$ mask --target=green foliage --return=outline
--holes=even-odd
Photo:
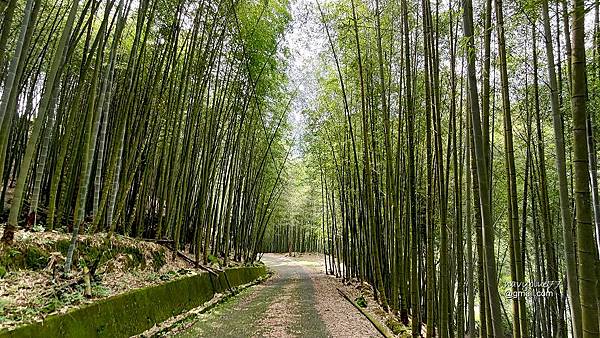
[[[265,97],[265,94],[271,94],[275,88],[281,88],[281,81],[286,79],[282,71],[285,61],[277,56],[278,41],[282,38],[284,31],[291,19],[288,9],[289,4],[287,0],[276,0],[274,1],[247,1],[239,2],[237,7],[240,35],[246,47],[246,51],[249,61],[250,75],[256,79],[260,73],[261,80],[258,86],[258,97]]]
[[[60,252],[64,255],[65,255],[69,247],[70,243],[70,241],[66,239],[62,239],[55,242],[54,247],[56,251]]]
[[[34,226],[33,226],[32,230],[35,232],[41,232],[45,231],[45,229],[43,225],[39,223]]]
[[[31,246],[26,250],[25,257],[25,263],[27,268],[34,270],[38,270],[42,269],[47,266],[49,258],[49,254],[37,247]]]
[[[355,299],[356,305],[357,303],[360,307],[365,308],[368,306],[367,303],[366,299],[361,295]]]
[[[160,249],[162,250],[152,252],[152,264],[154,271],[158,272],[166,263],[165,253],[163,249]]]
[[[208,261],[212,264],[216,265],[221,266],[222,264],[221,260],[217,257],[213,255],[209,254],[208,257]]]
[[[127,258],[127,267],[134,269],[140,267],[142,268],[146,266],[146,260],[144,255],[141,250],[136,247],[124,245],[110,245],[108,248],[101,244],[93,243],[88,240],[84,240],[83,243],[80,243],[78,252],[74,255],[74,261],[83,260],[86,266],[92,266],[95,264],[101,265],[112,259],[113,259],[119,255],[125,255]],[[57,241],[54,246],[56,250],[66,255],[70,242],[66,239]],[[162,267],[164,264],[164,255],[163,253],[162,263],[159,257],[158,264]]]
[[[51,313],[55,311],[65,305],[60,299],[56,298],[53,298],[47,302],[42,308],[41,306],[41,312],[46,314]]]
[[[106,297],[110,295],[110,289],[102,285],[94,283],[92,286],[92,295],[95,297]]]
[[[136,269],[134,268],[142,267],[142,268],[146,265],[146,261],[143,253],[138,248],[134,247],[125,247],[123,251],[129,258],[130,262],[130,267]]]
[[[0,313],[4,313],[4,308],[8,301],[4,299],[0,298]]]
[[[0,264],[1,270],[4,270],[4,275],[8,269],[8,271],[21,269],[40,270],[46,267],[50,256],[49,253],[42,249],[34,246],[21,246],[19,247],[4,247],[0,253]],[[3,276],[2,271],[0,271],[0,276]]]
[[[305,162],[300,158],[289,160],[284,179],[282,196],[278,201],[273,222],[269,226],[266,242],[270,244],[268,251],[280,252],[295,251],[301,252],[308,251],[315,251],[320,244],[322,236],[321,207],[321,193],[319,189],[319,182],[310,174]]]

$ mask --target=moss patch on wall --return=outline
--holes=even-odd
[[[128,337],[144,331],[150,328],[155,324],[198,306],[211,299],[215,293],[250,282],[267,273],[266,268],[262,266],[231,268],[215,276],[208,273],[204,273],[176,280],[159,285],[133,291],[105,299],[85,307],[73,310],[65,314],[51,316],[42,322],[20,327],[14,330],[0,333],[0,337]]]

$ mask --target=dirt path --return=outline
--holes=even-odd
[[[198,316],[198,321],[191,327],[177,336],[182,337],[380,337],[378,333],[366,319],[350,304],[339,295],[336,289],[337,281],[333,278],[325,275],[319,256],[306,256],[299,258],[293,258],[272,254],[265,254],[262,260],[275,274],[264,283],[248,289],[207,313]]]

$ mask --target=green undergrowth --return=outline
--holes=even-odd
[[[367,307],[367,302],[365,298],[361,295],[355,299],[355,301],[360,307],[365,308]]]
[[[209,254],[208,257],[208,262],[213,265],[223,266],[223,261],[217,257],[211,254]]]
[[[42,248],[34,246],[22,246],[18,247],[3,247],[0,252],[0,277],[3,277],[7,272],[21,269],[36,270],[40,270],[47,266],[50,256],[50,252]]]

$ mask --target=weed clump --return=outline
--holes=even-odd
[[[367,306],[367,302],[365,298],[362,295],[355,299],[356,304],[363,308],[366,308]]]
[[[24,269],[37,271],[46,267],[48,263],[50,255],[48,252],[41,248],[33,246],[28,246],[24,247],[8,247],[0,252],[0,277],[2,277],[9,271]]]
[[[152,268],[153,266],[154,271],[158,272],[166,263],[166,261],[164,249],[160,249],[162,250],[152,252]]]

